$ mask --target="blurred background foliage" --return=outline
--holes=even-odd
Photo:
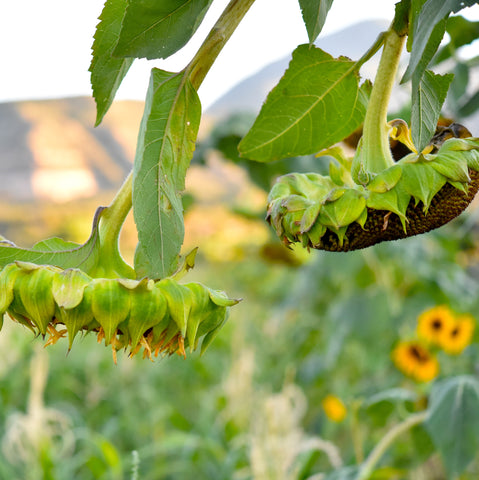
[[[120,355],[115,366],[110,350],[96,344],[95,337],[77,338],[70,353],[62,342],[46,349],[21,326],[6,319],[0,337],[0,479],[19,480],[192,480],[309,480],[354,478],[354,470],[345,468],[332,476],[328,472],[362,462],[388,430],[412,413],[425,409],[433,382],[418,383],[399,372],[390,356],[398,342],[414,339],[419,314],[441,304],[460,314],[479,313],[479,211],[477,198],[466,213],[452,223],[425,235],[346,254],[286,249],[263,222],[267,192],[276,176],[293,171],[327,172],[329,158],[302,157],[261,165],[238,158],[236,144],[252,123],[253,113],[239,112],[217,122],[202,135],[187,180],[187,191],[184,198],[186,231],[185,252],[199,245],[198,262],[187,280],[200,281],[244,300],[232,310],[230,319],[204,357],[192,355],[185,360],[176,356],[155,361]],[[1,206],[3,235],[26,246],[47,235],[59,235],[78,242],[86,238],[95,206],[109,201],[111,191],[104,191],[93,198],[61,204],[44,201]],[[457,73],[445,115],[462,121],[477,135],[479,126],[474,116],[479,100],[472,77],[477,74],[477,58],[462,62],[456,52],[478,36],[478,23],[456,17],[447,24],[450,40],[438,54],[437,65]],[[423,425],[405,433],[387,450],[371,479],[439,480],[447,477],[443,463]],[[458,356],[437,352],[440,367],[438,380],[465,374],[479,376],[479,340],[477,327],[469,346]],[[124,255],[131,260],[135,242],[134,226],[130,217],[122,237]],[[460,478],[468,480],[479,478],[479,459],[477,455]]]

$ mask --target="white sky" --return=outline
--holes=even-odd
[[[0,2],[0,48],[3,70],[0,76],[0,102],[15,100],[53,98],[91,94],[88,71],[93,34],[103,5],[103,0],[84,0],[80,2],[71,0],[15,0]],[[307,42],[307,37],[297,0],[257,0],[220,55],[200,89],[199,94],[205,109],[231,87],[269,63],[290,54],[298,44]],[[132,66],[117,95],[117,99],[144,99],[149,77],[149,71],[153,66],[167,70],[176,71],[184,67],[191,58],[229,0],[214,0],[204,22],[188,45],[169,59],[152,61],[137,60]],[[357,22],[368,19],[392,19],[396,0],[335,0],[321,35],[332,33]],[[462,11],[471,19],[479,20],[479,5]]]

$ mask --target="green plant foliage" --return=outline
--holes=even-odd
[[[96,216],[89,239],[82,246],[73,242],[68,242],[60,238],[52,238],[39,242],[29,249],[21,248],[9,243],[0,245],[0,268],[11,263],[16,260],[40,264],[51,264],[64,268],[81,267],[88,271],[94,268],[98,261],[98,247],[99,242],[98,227],[98,223],[101,213]]]
[[[269,95],[257,119],[241,115],[217,125],[196,151],[197,173],[211,166],[228,181],[217,218],[193,191],[190,225],[221,229],[221,241],[200,247],[194,272],[197,248],[180,256],[184,234],[183,203],[186,175],[194,152],[202,109],[196,91],[216,58],[254,0],[232,0],[189,64],[178,74],[153,68],[132,172],[108,207],[98,209],[90,237],[83,245],[52,237],[25,250],[0,237],[0,479],[254,480],[418,480],[447,479],[476,480],[479,466],[479,383],[474,373],[479,362],[477,319],[479,303],[477,211],[473,209],[458,218],[479,189],[479,140],[460,124],[436,126],[444,101],[455,113],[474,109],[478,96],[468,93],[474,60],[456,62],[454,50],[472,41],[477,24],[447,17],[475,1],[400,0],[390,25],[356,63],[344,57],[335,58],[311,45],[324,25],[333,0],[299,0],[310,43],[298,47],[283,78]],[[212,0],[106,0],[95,37],[91,73],[99,124],[134,57],[165,58],[187,43],[203,19]],[[401,118],[388,122],[388,102],[407,35],[411,61],[405,78],[412,78],[411,130]],[[139,240],[132,269],[119,253],[119,232],[132,207]],[[447,29],[451,36],[449,52],[435,59],[450,58],[457,77],[446,100],[452,77],[427,70]],[[67,362],[61,349],[48,349],[32,355],[31,340],[22,335],[23,326],[52,345],[67,335]],[[266,194],[252,183],[269,192],[267,218],[282,241],[267,234],[253,238]],[[374,86],[359,81],[359,68],[382,48]],[[123,349],[134,359],[119,358],[115,366],[94,342],[108,346],[114,357]],[[139,362],[139,351],[148,359],[171,356],[169,362]],[[246,302],[230,299],[222,290],[233,291]],[[221,285],[221,290],[204,286],[204,280]],[[441,227],[419,238],[404,238]],[[194,277],[185,284],[178,281],[187,274]],[[379,241],[403,239],[367,248]],[[335,144],[344,141],[355,153]],[[215,348],[201,356],[215,338]]]
[[[267,162],[282,158],[315,153],[342,139],[356,129],[363,122],[370,84],[366,83],[360,87],[356,63],[342,57],[336,59],[318,48],[302,45],[295,50],[289,66],[279,83],[270,93],[250,131],[246,135],[239,145],[240,154],[244,157],[258,161]],[[332,108],[337,113],[331,117],[326,114]]]
[[[332,5],[334,0],[299,0],[303,18],[308,34],[310,44],[314,43],[317,37],[320,33],[324,25],[328,13]]]
[[[446,20],[451,13],[456,13],[466,7],[478,3],[474,0],[446,0],[440,3],[438,9],[438,2],[434,0],[412,0],[412,29],[410,33],[411,51],[411,56],[407,70],[403,77],[403,81],[407,81],[415,75],[421,76],[437,50],[444,34],[446,27]]]
[[[195,32],[203,19],[210,5],[213,0],[172,0],[152,3],[144,0],[128,0],[126,13],[124,17],[118,39],[113,54],[119,57],[124,56],[149,59],[166,58],[174,53],[184,46]]]
[[[115,49],[125,13],[127,0],[107,0],[99,18],[100,22],[97,27],[94,37],[94,42],[92,48],[92,61],[90,67],[92,88],[97,107],[97,114],[95,126],[99,125],[114,99],[117,90],[133,62],[134,58],[119,58],[113,56],[113,50]]]
[[[440,48],[434,59],[433,63],[436,65],[449,58],[456,53],[457,49],[463,46],[471,43],[479,37],[479,22],[475,21],[471,21],[461,16],[453,16],[448,19],[447,23],[446,30],[450,38],[449,42],[447,44]]]
[[[358,468],[354,466],[348,466],[337,470],[328,475],[325,479],[326,480],[353,480],[357,479],[358,472]]]
[[[425,425],[434,443],[441,453],[446,467],[451,478],[461,474],[476,455],[479,447],[479,417],[477,413],[479,409],[479,382],[473,376],[459,376],[443,380],[435,384],[431,392],[429,412]]]
[[[434,135],[443,104],[445,100],[449,87],[453,78],[452,74],[441,75],[435,74],[430,71],[425,71],[419,81],[414,77],[413,81],[411,123],[411,132],[413,141],[417,151],[421,153]]]
[[[192,86],[182,73],[170,73],[153,68],[147,96],[144,114],[141,125],[134,169],[133,200],[135,221],[138,230],[139,242],[135,264],[140,274],[155,278],[161,278],[171,275],[178,267],[178,257],[184,237],[183,212],[180,193],[184,188],[185,175],[192,157],[201,114],[201,108],[198,97]]]

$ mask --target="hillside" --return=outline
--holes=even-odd
[[[17,102],[0,104],[0,197],[3,202],[28,202],[34,200],[47,200],[55,202],[63,202],[78,198],[92,197],[101,191],[115,189],[124,179],[133,161],[138,129],[143,107],[143,102],[121,101],[114,104],[101,126],[94,128],[95,112],[94,101],[88,97],[50,100]]]

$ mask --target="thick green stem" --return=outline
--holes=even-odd
[[[376,465],[385,452],[398,436],[424,421],[426,419],[428,412],[424,411],[419,413],[412,415],[403,422],[395,426],[390,430],[386,434],[371,452],[361,468],[357,480],[367,480],[372,473]]]
[[[356,156],[355,161],[361,165],[354,165],[352,170],[378,173],[394,164],[389,145],[389,128],[387,122],[387,109],[395,78],[405,37],[390,29],[385,34],[384,46],[370,98],[365,119],[361,144],[361,154]]]
[[[102,213],[100,225],[101,237],[102,242],[105,242],[109,244],[116,242],[119,236],[121,228],[132,206],[132,173],[131,171],[127,178],[119,190],[111,203]]]
[[[102,271],[96,273],[106,277],[114,277],[118,275],[132,278],[136,277],[134,270],[123,261],[119,249],[119,237],[122,226],[132,206],[132,171],[127,178],[117,193],[110,205],[101,212],[99,227],[99,238],[101,253],[100,263]]]
[[[198,89],[220,52],[235,30],[255,0],[231,0],[203,43],[195,56],[187,67],[187,71],[189,74],[189,78],[194,88]]]

